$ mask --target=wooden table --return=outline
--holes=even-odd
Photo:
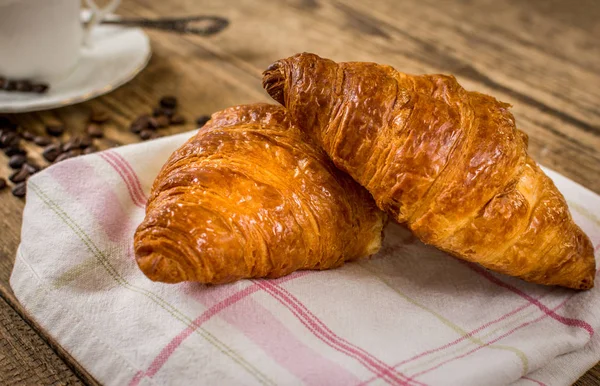
[[[600,2],[593,0],[571,2],[566,0],[507,1],[485,0],[454,2],[431,0],[378,1],[368,5],[359,0],[342,2],[319,0],[269,0],[261,1],[125,0],[119,11],[122,15],[151,17],[167,15],[214,14],[228,17],[232,23],[229,29],[214,38],[184,37],[149,30],[154,54],[148,68],[130,83],[96,100],[47,112],[17,115],[16,119],[31,131],[42,132],[45,123],[55,120],[63,121],[72,132],[83,131],[90,108],[99,108],[111,111],[111,120],[106,126],[107,139],[99,141],[101,148],[138,141],[126,128],[137,115],[150,111],[162,94],[173,94],[180,98],[180,111],[192,122],[194,117],[237,104],[271,100],[261,88],[261,72],[274,60],[305,50],[338,60],[378,61],[411,73],[453,73],[466,88],[490,94],[514,105],[513,112],[521,129],[529,135],[529,151],[538,162],[554,169],[600,194],[600,24]],[[23,200],[15,198],[6,189],[0,197],[0,384],[96,384],[93,378],[66,352],[34,323],[16,300],[9,286],[9,279],[19,238]],[[600,385],[600,368],[600,364],[581,378],[579,385]],[[6,177],[9,173],[4,154],[0,154],[0,176]],[[40,148],[30,144],[27,149],[32,157],[41,163]],[[190,123],[171,132],[194,129],[194,123]]]

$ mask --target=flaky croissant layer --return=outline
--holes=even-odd
[[[573,221],[563,197],[553,183],[527,154],[527,136],[517,129],[508,105],[486,95],[464,90],[452,76],[436,75],[413,76],[402,73],[389,66],[357,62],[339,63],[310,54],[300,54],[274,63],[264,72],[263,84],[268,93],[287,108],[294,122],[324,149],[337,166],[348,173],[372,194],[378,206],[409,227],[421,240],[466,260],[478,263],[493,270],[537,283],[586,289],[594,286],[595,262],[590,240]]]
[[[291,123],[282,107],[262,104],[235,107],[213,114],[212,119],[192,138],[171,156],[155,180],[147,206],[145,218],[135,233],[134,241],[136,260],[142,271],[152,280],[166,282],[195,281],[205,283],[224,283],[244,278],[279,277],[300,269],[327,269],[342,265],[345,261],[371,255],[380,248],[385,215],[376,206],[368,192],[344,173],[335,168],[324,152],[306,142],[301,132]]]

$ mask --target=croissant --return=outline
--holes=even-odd
[[[405,223],[418,238],[464,260],[477,263],[489,269],[536,283],[586,289],[594,286],[595,262],[590,240],[572,220],[566,202],[553,183],[527,154],[527,136],[516,128],[514,118],[508,109],[510,105],[483,94],[464,90],[452,76],[436,75],[415,76],[402,73],[389,66],[357,62],[339,63],[310,54],[300,54],[274,63],[264,72],[263,85],[272,97],[286,107],[294,122],[325,150],[337,167],[348,173],[372,194],[378,206],[400,223]]]
[[[323,151],[309,144],[298,129],[291,123],[282,107],[265,104],[256,104],[230,108],[214,114],[209,122],[192,138],[171,155],[154,182],[147,205],[145,218],[136,230],[134,238],[135,256],[140,269],[152,280],[170,283],[185,281],[218,284],[244,278],[279,277],[301,269],[327,269],[340,266],[346,261],[374,254],[380,249],[385,214],[378,209],[367,191],[334,166]]]

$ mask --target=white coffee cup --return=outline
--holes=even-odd
[[[92,13],[90,21],[84,26],[81,20],[81,0],[0,0],[0,76],[10,79],[24,79],[52,83],[70,74],[76,66],[81,54],[82,49],[92,28],[99,24],[105,16],[115,10],[121,0],[111,0],[102,10],[91,0],[85,0]]]

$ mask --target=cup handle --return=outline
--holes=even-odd
[[[91,16],[88,22],[84,28],[83,43],[85,45],[89,45],[89,37],[92,29],[102,22],[108,14],[114,12],[119,5],[122,0],[113,0],[108,3],[104,8],[100,8],[95,2],[94,0],[85,0],[86,5],[90,8]]]

